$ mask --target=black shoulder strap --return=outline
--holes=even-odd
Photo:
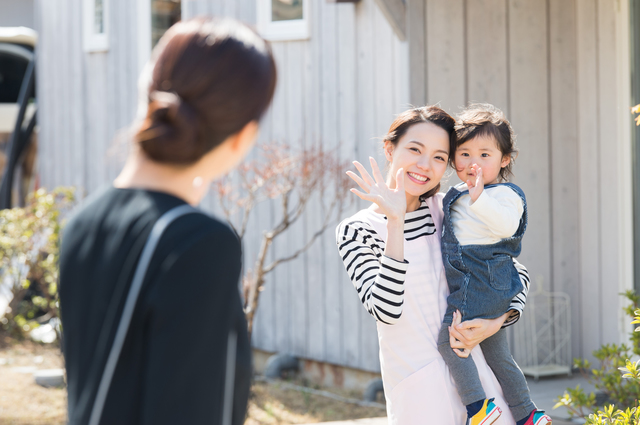
[[[170,210],[162,215],[154,225],[141,254],[125,303],[123,311],[105,367],[101,378],[88,425],[98,425],[100,420],[108,392],[133,314],[142,285],[150,262],[160,239],[167,227],[176,219],[186,214],[200,212],[190,205],[181,205]]]

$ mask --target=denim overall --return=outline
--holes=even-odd
[[[450,291],[447,310],[444,321],[451,324],[453,312],[459,309],[464,320],[479,318],[492,319],[500,316],[509,310],[511,300],[524,289],[512,259],[521,253],[521,241],[527,225],[527,209],[525,195],[519,187],[511,183],[500,183],[486,186],[486,188],[502,185],[510,187],[522,198],[524,209],[518,229],[512,237],[503,239],[496,243],[487,245],[469,245],[461,246],[453,232],[450,213],[451,205],[461,196],[469,191],[459,191],[452,187],[443,199],[444,221],[443,219],[442,248],[443,262]]]
[[[450,188],[443,200],[444,217],[441,243],[443,260],[450,293],[447,299],[447,308],[438,339],[438,349],[448,367],[462,401],[466,405],[487,398],[479,378],[475,363],[471,355],[467,358],[459,358],[450,346],[448,326],[452,323],[453,311],[460,310],[463,321],[479,318],[489,319],[499,317],[508,311],[513,298],[524,289],[512,259],[521,253],[521,240],[527,225],[527,209],[525,195],[519,187],[511,183],[499,183],[513,189],[523,200],[524,209],[518,229],[513,236],[488,245],[461,245],[453,233],[450,212],[451,206],[459,197],[469,192]],[[505,329],[500,329],[497,333],[480,343],[482,354],[495,375],[502,388],[504,396],[516,421],[527,417],[537,406],[531,401],[526,380],[510,353]],[[484,188],[489,188],[497,185],[489,185]]]

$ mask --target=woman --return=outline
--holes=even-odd
[[[277,70],[268,44],[249,28],[233,20],[191,20],[174,25],[155,48],[148,76],[142,78],[146,111],[144,120],[135,127],[134,141],[127,163],[113,185],[90,198],[68,223],[62,239],[60,262],[60,294],[68,388],[69,424],[88,424],[105,365],[141,251],[155,222],[166,212],[179,205],[198,205],[212,180],[230,171],[250,150],[258,132],[258,122],[273,97]],[[237,285],[241,267],[241,246],[235,234],[220,221],[204,214],[187,214],[175,220],[165,230],[148,267],[100,417],[99,424],[242,424],[245,416],[251,370],[250,348]]]
[[[384,139],[384,152],[390,167],[385,181],[375,161],[371,159],[372,177],[360,163],[354,162],[360,174],[346,172],[363,190],[351,189],[360,198],[372,202],[372,206],[343,221],[337,228],[337,243],[347,271],[366,309],[376,318],[380,347],[380,361],[390,424],[410,425],[429,424],[455,425],[465,423],[467,414],[444,362],[437,349],[437,338],[446,308],[448,289],[442,262],[440,243],[442,216],[442,194],[438,193],[441,180],[449,163],[455,140],[453,118],[436,105],[408,110],[397,117]],[[514,424],[497,381],[485,361],[477,344],[506,325],[514,323],[522,310],[526,295],[525,290],[514,299],[511,311],[496,319],[488,320],[478,319],[460,324],[458,316],[451,329],[451,345],[460,356],[468,356],[472,349],[483,387],[496,396],[496,403],[505,412],[495,424]],[[519,267],[527,284],[526,269]]]

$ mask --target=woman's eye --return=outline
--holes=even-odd
[[[412,147],[414,148],[410,148],[410,150],[416,152],[416,153],[420,153],[420,150],[418,148]]]
[[[442,161],[446,161],[443,157],[439,156],[438,156],[434,158],[437,158],[435,159]]]

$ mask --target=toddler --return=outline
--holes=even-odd
[[[463,111],[455,127],[457,142],[453,160],[456,173],[463,183],[451,188],[443,199],[444,219],[442,237],[442,253],[450,294],[447,300],[448,306],[438,340],[438,349],[448,366],[460,396],[467,409],[467,425],[487,425],[495,423],[502,411],[485,395],[473,358],[460,358],[450,346],[448,329],[452,322],[454,313],[459,311],[464,321],[478,318],[491,319],[502,316],[509,310],[512,299],[524,289],[513,258],[520,254],[521,242],[527,223],[527,213],[525,195],[519,187],[505,180],[511,172],[512,156],[515,152],[513,131],[510,124],[500,110],[489,104],[474,104]],[[505,328],[480,343],[486,361],[493,371],[502,388],[504,396],[518,425],[538,425],[551,424],[551,419],[531,401],[526,380],[510,354]]]

